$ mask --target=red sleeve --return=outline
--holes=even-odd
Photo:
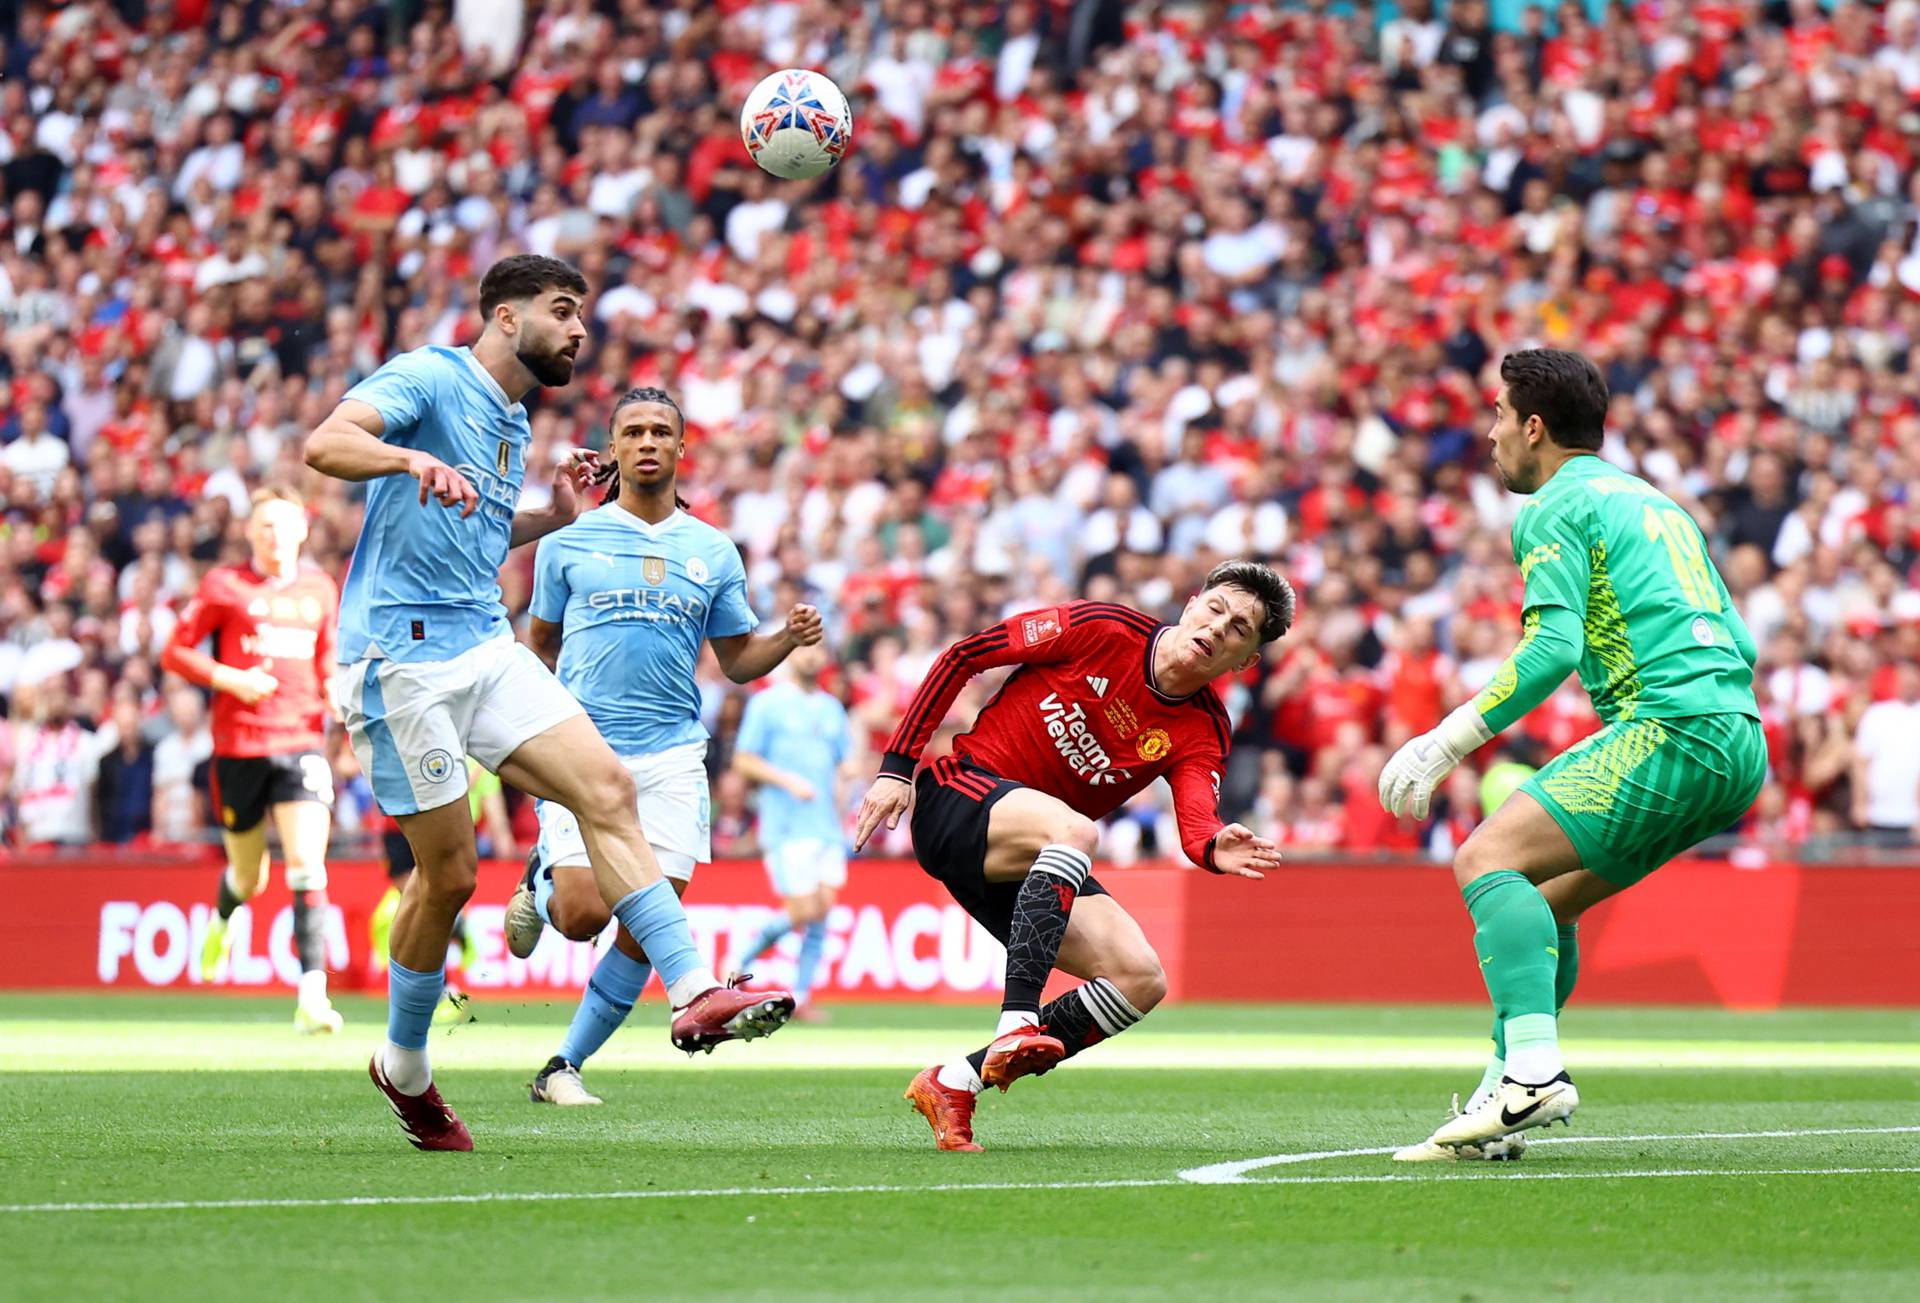
[[[923,751],[969,679],[986,669],[1013,664],[1055,663],[1069,658],[1071,640],[1065,636],[1073,624],[1073,605],[1065,605],[1020,614],[952,645],[935,662],[887,744],[880,773],[909,781]]]
[[[338,589],[329,579],[325,586],[322,618],[317,632],[314,659],[316,674],[324,698],[329,694],[329,682],[337,668],[337,647]]]
[[[186,606],[161,657],[161,669],[178,675],[203,688],[211,689],[214,674],[219,664],[215,657],[201,650],[201,645],[224,623],[225,609],[221,592],[224,585],[215,572],[209,574]]]
[[[1175,812],[1183,850],[1193,863],[1212,871],[1211,852],[1212,840],[1223,826],[1217,812],[1224,761],[1217,753],[1199,755],[1181,763],[1167,773],[1167,779],[1173,794]]]

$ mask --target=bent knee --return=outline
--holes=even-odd
[[[436,904],[457,909],[464,906],[474,893],[477,882],[477,856],[469,853],[448,856],[431,863],[423,861],[416,866],[414,889]]]
[[[1050,825],[1046,837],[1047,843],[1068,846],[1091,858],[1097,850],[1099,842],[1099,826],[1091,820],[1076,812],[1066,811]]]
[[[590,870],[586,866],[568,865],[553,868],[554,891],[547,903],[548,919],[557,932],[574,941],[589,941],[599,936],[611,918],[611,910],[601,895]]]
[[[1105,976],[1141,1014],[1145,1014],[1166,998],[1168,988],[1165,972],[1155,952],[1150,947],[1142,946],[1116,957]]]
[[[607,827],[634,821],[637,801],[637,790],[632,775],[619,763],[613,762],[584,780],[574,813],[581,822],[598,827]]]

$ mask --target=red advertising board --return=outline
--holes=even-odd
[[[1920,867],[1737,867],[1715,860],[1672,865],[1589,915],[1582,928],[1581,1000],[1770,1007],[1782,1005],[1920,1005]],[[1102,869],[1102,879],[1138,918],[1163,959],[1174,999],[1285,1001],[1474,1001],[1485,997],[1470,956],[1471,926],[1445,867],[1324,864],[1289,867],[1259,883],[1170,868]],[[201,987],[196,963],[219,867],[87,859],[0,865],[0,989]],[[1003,951],[911,863],[859,862],[834,913],[820,993],[830,998],[993,1001],[1002,981]],[[490,862],[468,913],[479,960],[455,979],[471,991],[576,991],[591,971],[595,950],[549,933],[527,961],[506,953],[501,917],[520,866]],[[765,875],[756,863],[724,862],[701,868],[686,906],[697,943],[715,968],[763,925],[773,906]],[[368,919],[388,884],[379,864],[346,862],[331,865],[329,957],[339,987],[378,987],[369,963]],[[236,924],[233,963],[218,988],[245,991],[290,986],[296,977],[289,896],[278,882]],[[790,977],[793,937],[756,970],[773,981]]]

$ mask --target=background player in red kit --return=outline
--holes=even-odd
[[[858,850],[883,821],[891,829],[912,804],[911,832],[917,860],[971,915],[1007,946],[1005,1001],[994,1039],[983,1050],[918,1074],[905,1096],[929,1121],[942,1150],[975,1150],[970,1123],[978,1091],[1039,1072],[1134,1024],[1166,994],[1159,960],[1136,923],[1089,873],[1102,818],[1162,775],[1172,789],[1183,848],[1191,860],[1212,872],[1258,879],[1280,859],[1276,845],[1238,824],[1223,826],[1215,813],[1230,733],[1226,711],[1211,685],[1219,677],[1245,668],[1292,624],[1296,599],[1288,582],[1265,565],[1237,560],[1215,568],[1172,626],[1124,606],[1082,601],[1019,615],[954,644],[935,663],[887,746],[881,772],[861,806],[854,842]],[[952,751],[913,777],[919,757],[968,679],[986,668],[1019,666]],[[1055,966],[1087,982],[1041,1009],[1039,996]]]
[[[324,935],[327,848],[333,795],[331,774],[323,753],[328,706],[324,686],[334,669],[339,592],[333,580],[317,569],[301,569],[299,553],[309,528],[302,499],[289,490],[263,489],[255,493],[246,532],[253,556],[250,565],[212,569],[187,607],[163,656],[163,667],[213,691],[214,798],[221,817],[228,864],[219,888],[218,909],[202,952],[202,977],[214,979],[231,946],[227,923],[236,909],[265,888],[270,864],[265,818],[270,811],[280,839],[294,905],[295,936],[302,972],[294,1026],[304,1032],[335,1032],[342,1022],[327,998]],[[212,656],[199,649],[209,637],[215,641]]]

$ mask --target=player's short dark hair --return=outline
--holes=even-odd
[[[611,437],[619,412],[628,406],[640,403],[655,403],[668,407],[675,415],[681,435],[685,434],[685,416],[674,399],[665,389],[649,386],[629,388],[615,404],[609,415],[608,433]]]
[[[581,272],[570,264],[558,259],[536,254],[519,254],[500,259],[487,270],[480,283],[479,303],[482,316],[489,319],[500,304],[531,299],[551,290],[566,290],[584,298],[588,291],[588,284]]]
[[[1258,641],[1263,646],[1283,636],[1293,624],[1296,610],[1296,597],[1290,582],[1266,564],[1248,560],[1233,560],[1222,563],[1211,570],[1203,581],[1201,592],[1224,586],[1237,588],[1257,598],[1263,605],[1264,613],[1258,628]]]
[[[1566,350],[1541,348],[1522,350],[1507,355],[1500,364],[1500,375],[1508,390],[1508,402],[1522,423],[1538,414],[1553,442],[1562,447],[1592,451],[1601,448],[1610,395],[1606,381],[1594,363],[1579,354]]]

